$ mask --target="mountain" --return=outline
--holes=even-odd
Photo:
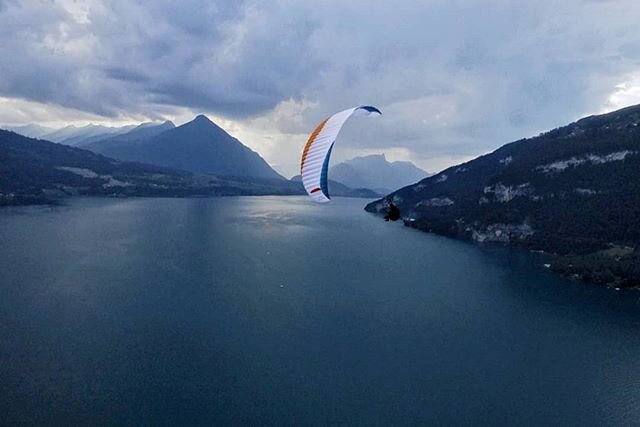
[[[97,141],[129,133],[134,131],[139,128],[148,127],[164,126],[166,122],[161,124],[155,123],[144,123],[140,125],[128,125],[117,127],[111,127],[100,125],[91,124],[79,127],[72,125],[57,129],[41,126],[36,124],[32,124],[12,126],[3,126],[3,128],[31,138],[37,138],[73,146],[82,146]],[[167,128],[162,129],[167,131]]]
[[[91,145],[91,149],[100,154],[123,160],[142,162],[201,173],[223,176],[249,177],[271,179],[285,179],[276,172],[255,152],[245,146],[203,115],[199,115],[192,121],[154,136],[114,143],[110,141],[96,143]]]
[[[34,124],[26,124],[28,125],[6,126],[2,126],[3,129],[9,130],[20,134],[26,136],[33,138],[40,138],[44,135],[48,134],[56,130],[55,129]]]
[[[101,137],[102,138],[127,132],[136,126],[130,125],[119,127],[110,127],[101,125],[89,124],[89,125],[78,127],[74,125],[70,125],[38,136],[39,138],[54,142],[58,142],[67,145],[75,146],[89,138]]]
[[[334,180],[328,180],[329,192],[330,196],[343,197],[365,198],[372,199],[380,196],[380,193],[374,191],[366,188],[351,188],[341,183]],[[297,175],[292,177],[290,181],[296,183],[303,193],[305,192],[302,183],[301,175]]]
[[[143,123],[126,132],[115,135],[100,135],[86,139],[78,143],[77,146],[96,152],[108,150],[112,144],[118,144],[124,142],[130,142],[147,139],[155,136],[165,131],[175,128],[175,125],[170,121],[166,121],[161,123]]]
[[[386,202],[391,200],[400,207],[405,225],[426,231],[483,242],[500,242],[556,254],[551,263],[551,268],[562,273],[594,282],[636,287],[640,284],[640,183],[640,106],[634,106],[607,114],[587,117],[576,122],[532,138],[519,140],[466,163],[449,168],[438,174],[396,191],[365,207],[368,212],[384,212]]]
[[[421,169],[409,162],[398,161],[394,162],[388,162],[383,154],[354,158],[338,164],[330,168],[330,175],[333,179],[342,183],[352,188],[370,188],[382,194],[388,193],[395,189],[414,183],[430,175],[429,173]]]
[[[22,204],[49,203],[68,195],[107,196],[203,196],[276,194],[281,195],[304,194],[297,184],[279,179],[225,178],[199,174],[150,165],[120,161],[96,154],[90,151],[42,140],[29,138],[10,131],[0,130],[0,206]]]

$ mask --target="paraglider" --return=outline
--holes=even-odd
[[[328,190],[328,173],[329,161],[332,149],[338,134],[345,123],[351,116],[359,116],[382,115],[381,111],[375,107],[371,106],[360,106],[339,112],[329,117],[319,124],[310,136],[303,150],[301,161],[301,176],[304,187],[309,196],[316,202],[321,203],[325,203],[331,201]]]
[[[396,221],[401,218],[400,217],[400,210],[393,202],[389,202],[389,204],[386,210],[387,214],[384,216],[384,220],[387,221]]]

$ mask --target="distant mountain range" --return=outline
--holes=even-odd
[[[176,127],[171,121],[165,121],[161,123],[143,123],[123,133],[105,135],[101,135],[91,138],[87,138],[77,144],[77,146],[96,152],[110,151],[114,145],[124,143],[131,143],[137,141],[146,140]]]
[[[118,127],[113,127],[91,124],[79,127],[71,125],[58,129],[49,128],[34,124],[28,125],[14,126],[4,126],[5,129],[10,130],[25,136],[42,139],[67,145],[75,146],[90,141],[101,139],[128,132],[136,126],[130,125]]]
[[[329,192],[330,196],[343,197],[355,197],[373,199],[378,197],[382,194],[367,188],[355,188],[347,186],[340,182],[330,179],[328,181]],[[292,182],[299,183],[299,187],[303,189],[301,175],[296,175],[289,180]]]
[[[10,131],[0,130],[0,206],[54,202],[61,197],[75,195],[99,196],[203,196],[246,195],[292,195],[304,193],[301,185],[280,179],[235,178],[204,175],[146,164],[119,161],[81,149],[47,141],[29,138]]]
[[[86,125],[88,126],[77,128],[73,127],[73,126],[62,129],[51,134],[44,135],[40,138],[63,144],[73,146],[79,146],[94,141],[109,137],[126,133],[133,129],[136,126],[132,125],[117,127],[109,127],[98,125]]]
[[[385,194],[397,189],[416,182],[431,175],[413,164],[414,163],[404,161],[388,162],[383,154],[378,154],[354,158],[335,165],[330,168],[329,174],[334,180],[344,184],[352,188],[369,188],[381,194]]]
[[[144,123],[137,126],[109,127],[98,125],[89,125],[81,127],[69,126],[56,130],[36,125],[10,126],[5,128],[24,135],[72,146],[85,148],[97,153],[120,160],[140,162],[203,174],[209,174],[219,176],[286,180],[271,168],[265,160],[203,115],[199,115],[194,120],[177,127],[170,121],[159,123]]]
[[[483,242],[502,242],[558,254],[551,264],[551,268],[569,275],[576,275],[586,280],[623,286],[640,286],[640,188],[640,105],[607,114],[589,117],[532,138],[516,141],[469,162],[452,167],[410,186],[398,190],[367,206],[366,211],[382,213],[390,200],[400,207],[406,225],[423,230]]]
[[[170,121],[162,123],[145,123],[138,126],[128,126],[109,133],[95,133],[97,125],[74,137],[68,137],[69,126],[63,132],[32,125],[16,127],[19,131],[47,135],[53,133],[64,142],[76,137],[73,143],[99,153],[64,144],[26,137],[14,132],[0,130],[0,205],[43,203],[51,202],[62,196],[77,195],[158,196],[231,195],[305,195],[302,183],[283,179],[257,154],[232,137],[204,116],[198,116],[192,121],[176,128]],[[333,188],[336,196],[376,198],[379,194],[368,190],[354,190],[336,182]],[[100,152],[111,154],[118,159],[103,156]]]
[[[160,128],[146,129],[134,129],[132,132],[90,143],[85,146],[97,153],[118,159],[129,161],[136,161],[194,172],[222,176],[247,177],[284,180],[284,178],[271,168],[265,160],[203,115],[199,115],[192,121],[174,128],[172,122],[165,122]]]
[[[192,121],[177,127],[170,121],[113,127],[92,124],[79,127],[73,125],[55,129],[36,125],[8,126],[4,127],[23,135],[87,149],[96,153],[121,160],[146,163],[199,173],[223,176],[236,176],[272,179],[284,179],[275,171],[256,153],[245,146],[203,115],[199,115]],[[334,195],[353,194],[352,189],[359,189],[358,193],[365,194],[362,190],[369,189],[365,197],[374,197],[415,182],[430,175],[410,162],[388,162],[383,154],[355,158],[332,166],[330,173]]]
[[[42,126],[35,124],[25,124],[27,125],[7,126],[2,126],[2,128],[12,131],[27,137],[36,138],[43,138],[43,136],[52,133],[56,131],[56,129]]]

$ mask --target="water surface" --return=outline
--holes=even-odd
[[[484,248],[386,223],[362,210],[365,200],[339,198],[329,205],[316,205],[301,197],[245,197],[214,199],[75,199],[66,206],[16,208],[0,210],[0,424],[145,424],[354,425],[469,424],[492,425],[626,425],[640,421],[640,295],[571,282],[545,271],[538,256],[503,248]]]

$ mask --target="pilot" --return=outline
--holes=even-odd
[[[384,217],[385,222],[386,221],[397,221],[400,217],[400,211],[398,207],[392,202],[389,202],[389,204],[387,208],[387,213]]]

